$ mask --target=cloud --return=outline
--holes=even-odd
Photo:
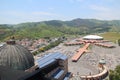
[[[114,12],[111,11],[109,12],[102,12],[94,14],[94,18],[104,20],[119,20],[120,19],[120,15],[119,17],[120,12],[116,12],[112,11]]]
[[[51,16],[58,15],[53,13],[48,12],[44,12],[40,11],[41,12],[32,12],[32,15],[40,15]]]
[[[0,18],[1,16],[0,23],[5,23],[12,24],[16,23],[15,24],[17,23],[28,22],[36,22],[41,21],[54,19],[58,19],[62,18],[60,14],[53,13],[49,12],[40,11],[32,12],[27,12],[13,11],[3,11],[5,12],[0,12]]]
[[[39,11],[31,12],[27,12],[15,11],[3,11],[5,12],[0,12],[0,14],[4,14],[17,16],[24,15],[41,15],[41,16],[45,15],[46,16],[57,15],[57,14],[49,12]]]
[[[106,7],[102,6],[94,5],[90,5],[90,9],[97,11],[109,11],[110,9]]]
[[[89,8],[91,9],[93,14],[92,13],[93,18],[100,19],[104,20],[102,19],[107,20],[115,20],[113,19],[117,20],[115,19],[120,19],[120,15],[119,17],[120,11],[117,9],[116,9],[108,7],[95,5],[91,5]]]

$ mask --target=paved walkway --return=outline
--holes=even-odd
[[[77,52],[72,58],[72,61],[76,61],[74,62],[78,61],[79,58],[84,54],[88,47],[89,47],[90,43],[87,43],[83,46],[85,47],[80,48]]]

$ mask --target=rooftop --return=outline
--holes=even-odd
[[[25,70],[33,66],[34,64],[34,59],[32,54],[24,47],[18,44],[16,44],[14,40],[10,40],[8,41],[7,42],[7,43],[3,45],[0,49],[0,65],[5,66],[7,66],[13,69],[20,70]]]
[[[103,39],[103,37],[96,35],[86,35],[88,36],[84,36],[83,39],[94,39],[92,40],[96,39],[94,40]]]
[[[68,59],[66,58],[68,57],[58,52],[54,52],[56,53],[51,53],[47,54],[40,58],[35,61],[38,63],[39,68],[45,67],[46,66],[54,62],[58,59],[64,60]]]

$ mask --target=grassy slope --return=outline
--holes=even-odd
[[[0,25],[0,29],[2,29],[1,32],[5,30],[2,30],[7,27],[9,29],[10,27],[8,26],[14,27],[9,30],[11,31],[6,31],[6,33],[2,34],[1,38],[0,40],[6,38],[4,39],[9,39],[9,37],[14,35],[16,38],[20,39],[24,38],[28,37],[26,38],[37,39],[43,37],[51,37],[68,36],[72,36],[70,35],[74,36],[88,34],[96,33],[100,33],[110,31],[120,32],[120,24],[119,20],[118,22],[110,22],[108,25],[108,22],[104,21],[96,20],[78,19],[74,19],[76,20],[68,21],[56,21],[56,20],[40,22],[32,23],[23,23],[15,25]],[[119,34],[115,33],[114,34],[112,33],[104,33],[106,34],[102,34],[102,36],[109,40],[114,41],[118,39],[119,38]]]
[[[120,33],[116,32],[107,32],[100,35],[100,36],[104,37],[105,40],[109,40],[115,42],[116,42],[116,40],[120,39]]]

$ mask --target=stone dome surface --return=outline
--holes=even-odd
[[[34,64],[34,59],[32,54],[24,47],[20,45],[15,43],[15,41],[8,41],[6,45],[5,43],[1,48],[0,46],[0,65],[9,67],[13,69],[20,70],[25,70],[33,66]]]

